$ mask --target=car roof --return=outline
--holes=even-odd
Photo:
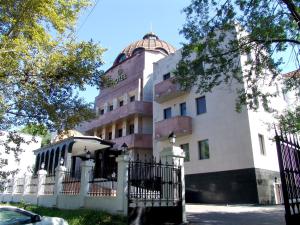
[[[25,210],[24,209],[13,206],[0,206],[0,211],[2,210],[6,210],[18,212],[23,213],[26,215],[31,216],[38,215],[34,213],[29,211]]]

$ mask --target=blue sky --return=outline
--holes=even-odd
[[[103,56],[105,63],[102,69],[106,70],[110,67],[117,56],[123,49],[131,43],[142,38],[144,34],[151,31],[151,26],[153,32],[157,34],[161,39],[166,41],[175,47],[180,48],[184,38],[179,32],[185,21],[185,15],[181,12],[183,8],[189,4],[190,0],[153,0],[149,1],[133,0],[121,1],[123,0],[90,0],[95,2],[96,6],[83,12],[78,22],[77,29],[77,36],[79,40],[88,40],[92,39],[97,42],[103,47],[107,49]],[[94,88],[89,88],[84,92],[79,94],[88,102],[94,102],[94,98],[98,95],[98,91]],[[286,65],[282,66],[283,72],[288,72],[296,68],[289,54],[284,57],[290,62]]]
[[[152,31],[158,35],[161,39],[166,41],[175,47],[180,48],[180,43],[184,41],[183,36],[178,34],[185,20],[185,16],[181,11],[184,7],[188,5],[190,1],[186,0],[153,0],[149,1],[133,0],[121,1],[123,0],[94,0],[97,4],[93,11],[91,8],[87,10],[81,16],[77,26],[78,27],[77,36],[79,40],[88,40],[92,39],[97,42],[99,42],[101,46],[107,49],[103,56],[105,63],[103,69],[108,69],[112,64],[118,53],[131,43],[137,40],[142,39],[143,35],[150,31],[152,26]],[[88,88],[85,92],[80,94],[89,102],[93,102],[98,92],[95,88]]]

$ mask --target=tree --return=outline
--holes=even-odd
[[[41,147],[45,146],[46,145],[50,144],[51,139],[51,135],[48,130],[44,125],[40,124],[37,124],[31,123],[29,124],[28,124],[23,128],[19,131],[22,133],[29,134],[35,136],[40,136],[42,138]]]
[[[188,41],[184,46],[182,52],[182,60],[178,63],[175,75],[176,79],[184,89],[188,89],[195,85],[197,86],[197,91],[201,93],[210,92],[213,88],[222,84],[228,84],[234,81],[241,83],[243,88],[236,88],[237,98],[237,110],[240,111],[243,105],[248,105],[249,108],[256,110],[261,104],[265,109],[270,110],[269,105],[270,97],[276,96],[277,93],[267,92],[260,87],[262,80],[267,81],[269,86],[283,82],[281,78],[279,66],[283,63],[283,57],[290,57],[298,69],[300,64],[299,52],[300,42],[300,2],[291,0],[226,0],[222,1],[208,0],[192,0],[191,4],[183,10],[186,15],[186,23],[181,31]],[[300,97],[299,84],[300,86],[300,76],[295,75],[284,78],[286,85],[288,91],[294,89]],[[247,69],[241,70],[241,60],[240,55],[248,56],[245,65]],[[285,56],[287,51],[291,55]]]
[[[85,89],[86,85],[98,86],[102,72],[100,68],[103,63],[101,57],[104,49],[92,41],[76,41],[75,25],[80,12],[92,4],[88,0],[0,0],[0,130],[10,130],[10,136],[17,134],[12,131],[21,126],[32,124],[45,127],[50,131],[56,131],[60,132],[72,128],[82,121],[94,118],[94,113],[90,103],[86,103],[83,99],[78,97],[76,91]],[[18,150],[6,148],[6,154],[12,152],[18,155]],[[9,138],[13,141],[17,138]]]

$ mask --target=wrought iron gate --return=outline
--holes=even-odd
[[[285,217],[287,225],[294,225],[299,224],[300,218],[300,149],[299,140],[297,136],[288,135],[282,132],[281,131],[279,135],[276,130],[276,136],[275,136],[277,148],[278,158],[279,163],[283,194],[285,209]]]
[[[152,159],[152,160],[143,162],[138,160],[129,162],[128,179],[128,224],[132,224],[136,225],[140,224],[144,225],[174,224],[178,224],[182,223],[182,194],[181,171],[181,166],[167,163],[163,164]]]

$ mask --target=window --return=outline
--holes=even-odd
[[[118,137],[122,137],[122,128],[120,129],[118,129]]]
[[[164,119],[168,119],[171,118],[172,114],[171,116],[171,107],[164,109]]]
[[[104,113],[104,109],[101,109],[100,111],[100,115],[103,115]]]
[[[112,132],[109,132],[108,135],[108,140],[111,140],[112,138]]]
[[[134,124],[130,124],[129,127],[129,134],[134,134]]]
[[[113,105],[110,105],[109,107],[109,111],[113,111]]]
[[[186,103],[184,102],[185,103],[181,103],[180,106],[180,115],[182,116],[186,116]]]
[[[185,156],[184,160],[185,162],[190,161],[189,148],[189,144],[187,143],[188,144],[183,144],[179,146],[183,149],[184,153],[185,151]]]
[[[205,96],[203,96],[196,99],[196,105],[197,115],[204,113],[206,113],[206,101]]]
[[[206,140],[203,140],[198,142],[199,156],[199,160],[208,159],[209,159],[209,146],[207,138]]]
[[[136,101],[135,100],[135,96],[131,96],[130,98],[130,102]]]
[[[165,74],[163,76],[163,80],[166,80],[170,78],[170,73]]]
[[[258,134],[260,149],[261,156],[262,155],[266,155],[265,144],[264,140],[264,136],[260,134]]]
[[[119,105],[120,107],[123,106],[124,103],[123,100],[119,102]]]

